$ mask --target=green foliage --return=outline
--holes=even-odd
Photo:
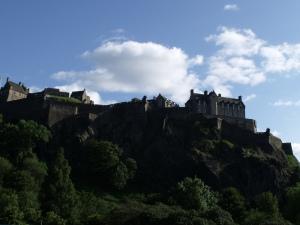
[[[78,214],[77,209],[78,211],[78,197],[74,186],[71,179],[70,180],[70,175],[71,169],[67,161],[64,157],[63,149],[60,149],[57,153],[53,162],[50,164],[49,169],[46,186],[47,188],[45,198],[46,204],[46,208],[48,211],[52,211],[64,219],[71,221],[76,221]]]
[[[28,171],[33,178],[34,178],[36,182],[40,185],[43,183],[44,179],[47,174],[47,167],[45,163],[38,160],[36,156],[30,158],[28,157],[23,160],[21,167],[22,169]]]
[[[227,149],[227,150],[231,150],[234,149],[234,144],[228,140],[222,139],[221,142],[221,147]]]
[[[256,205],[258,210],[272,216],[277,216],[279,213],[278,202],[277,198],[271,193],[269,192],[265,192],[256,197],[255,202],[256,200]]]
[[[292,171],[297,170],[295,169],[299,168],[299,163],[295,156],[293,155],[286,155],[289,169]]]
[[[198,143],[197,147],[202,151],[207,152],[209,152],[215,149],[215,142],[209,139],[204,139],[199,143]]]
[[[144,151],[138,152],[136,147],[132,149],[133,155],[127,150],[124,155],[120,147],[108,141],[89,140],[84,144],[67,145],[74,139],[68,139],[64,142],[55,137],[51,140],[51,133],[47,128],[32,121],[26,121],[22,120],[16,123],[7,123],[0,118],[0,224],[35,225],[41,224],[50,225],[97,225],[102,224],[113,225],[233,225],[237,222],[241,225],[292,225],[281,217],[280,208],[284,208],[285,216],[296,225],[300,225],[300,183],[287,189],[283,205],[279,207],[277,198],[269,192],[263,193],[254,199],[246,200],[236,188],[227,188],[219,195],[213,191],[198,178],[186,178],[175,186],[171,193],[167,192],[177,179],[199,170],[199,163],[204,157],[208,156],[214,159],[216,153],[230,152],[236,155],[241,151],[228,151],[235,149],[236,144],[221,138],[220,133],[200,119],[192,124],[194,131],[191,138],[191,142],[187,144],[192,150],[196,159],[190,157],[190,151],[186,154],[180,142],[186,143],[185,139],[172,140],[171,134],[166,135],[170,138],[166,142],[162,138],[150,148],[155,153]],[[253,146],[249,148],[242,148],[243,160],[258,160],[268,164],[268,159],[260,148]],[[143,188],[148,187],[143,176],[148,176],[155,169],[158,164],[154,181],[162,185],[154,185],[154,189],[146,189],[157,193],[153,194],[146,193]],[[294,157],[288,155],[289,173],[300,167]],[[141,154],[148,154],[155,159],[149,161],[155,165],[147,171],[149,164],[139,158]],[[128,185],[128,181],[136,176],[137,162],[128,156],[135,156],[141,166],[141,170],[135,180]],[[52,150],[61,144],[66,147],[67,152],[66,157],[62,150],[54,151],[47,151],[50,145]],[[71,168],[65,157],[70,160],[73,170],[73,176],[78,192],[71,179]],[[187,170],[182,172],[181,162]],[[168,147],[173,141],[175,145]],[[118,142],[123,144],[123,138]],[[145,139],[147,143],[153,141]]]
[[[24,214],[24,220],[30,223],[30,224],[37,223],[40,221],[41,215],[40,204],[39,199],[38,192],[32,191],[21,191],[23,192],[18,192],[18,196],[20,208],[21,208]]]
[[[300,225],[300,183],[298,182],[295,186],[291,187],[288,188],[286,192],[286,198],[285,211],[285,215],[289,220],[297,225]]]
[[[129,180],[129,175],[128,170],[125,164],[121,162],[114,168],[114,169],[111,175],[110,179],[110,183],[115,187],[120,190],[121,189],[123,189],[126,185],[128,178]]]
[[[226,210],[231,213],[236,222],[240,222],[244,219],[246,211],[246,201],[244,197],[242,195],[237,189],[233,187],[231,187],[224,189],[221,196],[220,206]]]
[[[199,178],[191,178],[187,177],[182,181],[178,183],[175,189],[173,196],[176,201],[185,208],[188,209],[198,209],[204,211],[208,210],[216,206],[217,202],[217,198],[215,194],[211,191],[209,187],[202,182]]]
[[[235,223],[230,213],[226,211],[219,207],[215,207],[204,213],[205,218],[206,218],[213,221],[215,224],[220,225],[234,225]]]
[[[6,183],[6,187],[7,186],[12,189],[18,191],[30,191],[35,190],[33,191],[38,191],[38,187],[34,179],[28,171],[22,170],[17,170],[13,172],[12,172],[7,179]]]
[[[255,200],[255,208],[248,211],[245,218],[244,223],[246,225],[264,225],[262,224],[275,225],[279,224],[282,225],[286,225],[290,224],[288,221],[284,220],[280,213],[278,205],[278,201],[277,199],[272,193],[268,192],[264,192],[256,197]]]
[[[50,96],[47,98],[58,102],[69,103],[78,104],[82,103],[81,101],[75,98],[71,97],[55,96]]]
[[[27,121],[23,120],[20,120],[17,125],[19,129],[21,134],[26,135],[27,135],[27,138],[31,139],[31,143],[34,142],[45,142],[45,143],[49,142],[51,135],[50,131],[44,126],[39,124],[36,122],[31,120]]]
[[[96,174],[100,174],[104,172],[117,166],[120,160],[121,153],[117,146],[107,141],[97,141],[93,139],[87,142],[85,148],[87,154],[87,158],[90,172],[94,172]]]
[[[126,185],[128,180],[133,178],[137,169],[136,161],[130,158],[123,159],[121,150],[117,146],[110,142],[106,141],[98,141],[93,139],[86,142],[85,146],[86,158],[86,166],[88,173],[94,175],[93,178],[97,176],[99,178],[103,178],[100,180],[117,189],[123,189]]]
[[[133,179],[135,176],[137,169],[137,164],[135,160],[131,158],[126,158],[124,162],[125,166],[126,165],[128,172],[128,177],[129,179]]]
[[[66,225],[66,221],[54,212],[52,211],[48,212],[47,212],[43,221],[43,224],[46,225]]]
[[[23,221],[24,215],[19,206],[18,198],[17,194],[11,191],[0,189],[0,223],[5,224],[19,225],[24,224]]]
[[[48,143],[50,139],[51,135],[50,131],[46,127],[35,122],[31,121],[20,120],[17,124],[6,123],[0,127],[0,155],[4,156],[10,159],[11,162],[16,162],[19,160],[19,156],[23,156],[26,154],[30,153],[38,146]]]
[[[3,179],[12,171],[13,167],[13,166],[8,159],[1,157],[0,158],[0,185],[3,184]]]
[[[102,219],[104,215],[106,215],[119,206],[119,200],[115,199],[111,196],[105,196],[100,197],[95,195],[94,193],[84,191],[79,193],[79,201],[80,203],[79,212],[82,224],[92,224],[96,222],[97,220],[99,223],[100,218]]]

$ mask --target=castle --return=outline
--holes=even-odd
[[[165,117],[162,126],[164,130],[168,118],[183,118],[187,116],[202,116],[213,122],[213,125],[218,129],[239,140],[247,140],[249,144],[254,143],[270,144],[279,150],[281,148],[290,154],[292,151],[291,143],[284,143],[278,138],[272,135],[269,129],[264,132],[257,132],[255,120],[246,118],[245,113],[245,106],[240,95],[237,99],[224,97],[219,94],[218,95],[213,91],[209,93],[206,91],[202,94],[194,93],[194,89],[190,91],[190,97],[183,108],[160,94],[152,99],[147,99],[146,95],[141,99],[135,98],[128,102],[124,102],[107,105],[99,105],[94,103],[87,94],[85,89],[81,91],[77,91],[70,93],[61,91],[56,88],[46,88],[42,91],[34,93],[30,93],[28,88],[21,82],[17,84],[7,79],[6,83],[0,90],[0,114],[4,115],[6,119],[10,120],[27,119],[34,120],[43,124],[50,128],[55,126],[64,120],[72,117],[83,118],[93,121],[100,115],[106,112],[108,113],[112,110],[147,120],[147,116],[149,112],[157,112]],[[231,128],[221,129],[227,125]]]
[[[222,97],[221,94],[218,95],[213,91],[209,93],[205,90],[204,94],[200,94],[194,93],[194,90],[191,90],[190,99],[186,102],[185,106],[190,109],[194,112],[212,115],[240,118],[245,118],[245,106],[243,102],[242,101],[242,97],[240,96],[239,95],[238,99]]]
[[[208,118],[215,118],[218,122],[218,128],[221,128],[222,120],[228,123],[237,125],[252,132],[256,132],[256,124],[255,120],[245,118],[245,106],[240,95],[237,99],[222,97],[220,94],[218,95],[213,91],[209,93],[205,90],[204,94],[194,93],[194,89],[190,91],[190,97],[183,108],[174,102],[160,94],[149,101],[145,95],[141,100],[136,98],[130,102],[124,103],[118,103],[111,105],[95,105],[87,94],[85,89],[81,91],[77,91],[70,93],[61,91],[56,88],[46,88],[42,91],[34,93],[30,93],[28,88],[22,83],[17,84],[7,79],[6,83],[0,90],[0,113],[5,114],[9,117],[16,118],[20,118],[33,119],[36,115],[40,115],[39,121],[50,126],[51,126],[63,119],[71,116],[91,113],[95,116],[100,113],[113,107],[117,108],[125,104],[128,108],[128,110],[145,112],[153,110],[159,110],[167,112],[169,114],[191,114],[201,114]]]
[[[19,100],[24,99],[41,98],[45,100],[47,99],[54,98],[60,98],[60,100],[63,100],[68,101],[68,100],[72,101],[72,99],[84,104],[95,104],[90,99],[90,98],[87,94],[85,89],[82,91],[76,91],[71,93],[71,95],[67,92],[60,91],[59,89],[55,88],[46,88],[42,91],[41,92],[31,93],[29,92],[29,88],[25,87],[20,81],[18,84],[11,81],[10,81],[8,77],[5,84],[0,90],[0,102],[7,102]]]

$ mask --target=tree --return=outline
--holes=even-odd
[[[54,161],[50,164],[49,169],[46,185],[46,193],[45,197],[46,207],[45,207],[48,211],[52,211],[59,216],[67,220],[71,223],[75,223],[78,215],[77,209],[78,211],[78,197],[74,186],[70,177],[70,173],[71,169],[67,161],[64,157],[63,149],[59,149],[55,157]]]
[[[92,139],[85,144],[86,158],[86,163],[87,172],[92,175],[92,181],[95,182],[95,180],[101,180],[101,185],[105,184],[109,186],[117,189],[121,189],[125,187],[128,180],[134,178],[137,167],[135,160],[128,158],[124,159],[122,156],[122,152],[117,145],[107,141],[99,141]],[[94,178],[97,176],[97,179]]]
[[[22,166],[21,164],[22,169],[28,171],[33,178],[34,178],[36,182],[39,186],[43,183],[44,179],[47,174],[47,165],[43,162],[39,161],[35,155],[32,157],[26,157],[22,162]]]
[[[46,143],[50,140],[51,134],[49,130],[44,126],[37,123],[33,121],[20,120],[17,124],[6,123],[0,127],[0,153],[5,156],[9,158],[12,162],[17,160],[17,156],[22,153],[30,152],[38,146]]]
[[[257,196],[255,200],[256,204],[258,210],[272,216],[278,216],[279,213],[278,202],[277,198],[270,192],[265,192]]]
[[[13,167],[13,166],[8,159],[1,157],[0,158],[0,185],[3,184],[3,179],[12,171]]]
[[[286,216],[289,220],[297,225],[300,225],[300,182],[298,182],[295,186],[291,187],[289,187],[286,191],[286,195],[285,214]]]
[[[0,223],[5,224],[19,225],[24,224],[23,221],[24,215],[19,206],[17,194],[11,191],[0,189]]]
[[[290,225],[289,221],[284,220],[279,211],[278,202],[277,198],[271,193],[269,192],[265,192],[255,197],[255,202],[254,209],[249,210],[246,215],[244,222],[244,224],[249,225],[264,225],[262,224],[275,225],[279,224],[282,225]]]
[[[36,183],[34,179],[28,171],[22,170],[17,170],[11,173],[10,173],[5,184],[8,187],[14,190],[19,192],[22,191],[37,191],[39,190],[39,186]]]
[[[110,142],[106,141],[99,141],[92,139],[86,143],[85,148],[87,154],[87,160],[89,171],[94,173],[96,174],[100,174],[109,170],[118,165],[118,164],[120,160],[121,152],[118,147]]]
[[[175,189],[174,196],[175,200],[181,205],[185,208],[190,209],[198,209],[204,211],[205,211],[212,208],[216,206],[217,202],[217,198],[215,194],[211,191],[209,187],[202,182],[202,180],[196,177],[194,178],[187,177],[182,181],[178,183]]]
[[[54,212],[52,211],[48,212],[47,212],[43,221],[43,224],[46,225],[66,225],[66,221]]]
[[[223,190],[221,199],[220,204],[220,206],[229,212],[230,212],[233,217],[237,222],[241,222],[244,218],[246,210],[246,204],[245,199],[237,189],[233,187],[230,187]]]
[[[125,164],[121,162],[114,168],[114,169],[110,177],[110,182],[112,185],[114,187],[120,190],[121,189],[125,187],[128,179],[129,179],[129,175],[128,170]]]

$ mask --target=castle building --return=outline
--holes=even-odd
[[[53,97],[53,96],[58,97],[64,97],[69,98],[69,93],[67,92],[63,92],[56,88],[45,88],[43,91],[34,93],[31,93],[27,96],[30,98],[34,98],[47,99]]]
[[[22,84],[21,82],[18,84],[11,81],[7,78],[7,80],[5,84],[0,90],[0,101],[2,102],[6,102],[18,100],[26,98],[29,93],[29,89]]]
[[[86,104],[93,104],[93,100],[92,102],[90,98],[87,94],[85,89],[82,91],[76,91],[71,93],[71,97],[79,100],[83,103]]]
[[[185,105],[190,111],[207,115],[216,116],[226,117],[241,118],[245,118],[245,106],[242,100],[242,98],[240,95],[237,99],[233,98],[222,97],[220,94],[218,95],[213,91],[209,93],[206,91],[202,94],[194,93],[194,90],[191,90],[190,97],[188,101],[187,101]]]
[[[151,100],[149,100],[150,105],[151,105],[157,108],[171,108],[179,106],[174,102],[169,99],[168,99],[160,94],[156,97],[155,97]]]

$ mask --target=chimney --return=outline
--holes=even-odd
[[[242,100],[242,96],[239,96],[238,98],[241,102]]]
[[[204,95],[207,95],[208,93],[206,89],[204,92]]]
[[[221,94],[219,92],[218,97],[221,97]]]
[[[194,94],[194,89],[191,89],[190,91],[190,95],[193,96]]]

